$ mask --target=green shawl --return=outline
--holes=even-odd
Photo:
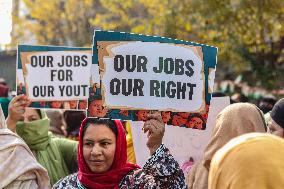
[[[17,134],[22,137],[29,147],[34,153],[38,162],[47,169],[49,177],[50,177],[51,185],[55,184],[59,180],[70,174],[70,172],[67,166],[72,165],[76,159],[76,155],[77,143],[74,141],[70,141],[66,139],[53,137],[49,131],[50,121],[46,115],[44,111],[41,111],[42,119],[30,122],[18,122],[16,128]]]

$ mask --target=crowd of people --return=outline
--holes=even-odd
[[[0,108],[0,188],[43,188],[68,189],[95,188],[101,189],[123,188],[201,189],[235,189],[258,188],[262,189],[275,188],[282,188],[284,183],[284,165],[282,160],[284,153],[284,98],[278,99],[272,96],[267,96],[260,101],[258,106],[241,100],[232,99],[232,104],[228,106],[219,113],[208,144],[204,151],[203,159],[192,164],[185,174],[169,150],[162,142],[165,130],[165,119],[160,112],[153,112],[144,118],[143,132],[147,134],[147,145],[150,157],[143,167],[136,165],[129,123],[116,120],[87,117],[84,112],[68,110],[46,110],[29,108],[30,100],[24,95],[19,95],[10,99],[6,116]],[[214,96],[222,96],[222,93],[214,93]],[[194,124],[191,128],[200,127]]]

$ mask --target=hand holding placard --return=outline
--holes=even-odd
[[[150,151],[151,156],[159,147],[162,143],[163,135],[164,137],[165,128],[165,124],[163,123],[161,115],[157,112],[156,113],[148,115],[148,119],[144,124],[143,128],[144,133],[147,133],[147,137],[148,139],[146,144]]]

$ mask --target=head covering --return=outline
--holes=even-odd
[[[35,158],[29,148],[21,138],[10,130],[6,128],[5,119],[3,121],[3,113],[0,105],[0,168],[0,188],[12,188],[31,189],[35,189],[39,188],[46,189],[50,188],[48,175],[46,170],[39,164],[37,162]]]
[[[29,122],[25,122],[21,121],[17,122],[16,127],[16,131],[19,136],[24,139],[24,140],[27,144],[31,150],[45,150],[50,141],[51,137],[51,133],[50,135],[48,131],[49,131],[50,121],[46,114],[44,110],[40,110],[42,119],[37,120]]]
[[[284,98],[283,98],[278,101],[277,102],[274,106],[270,113],[271,118],[281,127],[284,128]]]
[[[68,165],[66,156],[71,159],[73,155],[66,155],[72,153],[68,152],[71,151],[76,154],[77,145],[72,143],[72,141],[67,141],[64,139],[55,138],[49,131],[50,122],[44,110],[40,110],[42,118],[38,120],[29,122],[17,122],[16,131],[22,138],[26,142],[30,149],[34,151],[37,160],[41,165],[47,169],[50,179],[50,183],[53,184],[62,178],[63,178],[69,174],[70,161]]]
[[[205,150],[203,162],[204,166],[209,170],[211,160],[216,151],[220,149],[224,145],[231,139],[240,135],[251,132],[265,132],[265,123],[263,115],[261,111],[255,105],[248,103],[237,103],[227,107],[217,115],[216,124],[213,130],[211,139]]]
[[[108,189],[119,188],[119,183],[126,174],[132,170],[139,168],[140,167],[136,165],[131,163],[126,163],[127,159],[127,153],[126,138],[124,129],[122,123],[118,120],[114,120],[118,133],[117,133],[115,154],[112,166],[107,172],[103,173],[93,173],[89,168],[87,164],[84,159],[83,152],[83,129],[86,125],[88,118],[85,118],[82,123],[80,129],[79,137],[78,156],[78,163],[79,167],[78,176],[79,181],[86,187],[90,188],[103,189]]]
[[[255,105],[247,103],[237,103],[228,106],[217,115],[216,124],[213,130],[211,138],[205,150],[203,160],[202,162],[196,162],[185,179],[189,187],[193,189],[208,189],[208,177],[211,160],[213,156],[216,152],[218,150],[233,138],[246,133],[253,132],[265,132],[265,124],[264,119],[262,113]]]
[[[258,105],[258,106],[263,112],[265,114],[272,110],[273,107],[277,101],[276,97],[270,94],[265,96],[260,100],[260,101]]]
[[[0,129],[3,128],[7,128],[5,120],[4,113],[3,114],[1,103],[0,105]]]
[[[209,189],[249,189],[253,188],[262,189],[282,189],[284,185],[284,163],[283,159],[284,155],[284,140],[276,136],[267,134],[255,133],[252,133],[243,135],[232,140],[228,143],[215,154],[212,160],[209,176]]]

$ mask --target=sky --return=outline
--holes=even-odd
[[[2,45],[9,44],[11,40],[10,31],[11,33],[12,27],[12,0],[0,0],[0,45]]]

